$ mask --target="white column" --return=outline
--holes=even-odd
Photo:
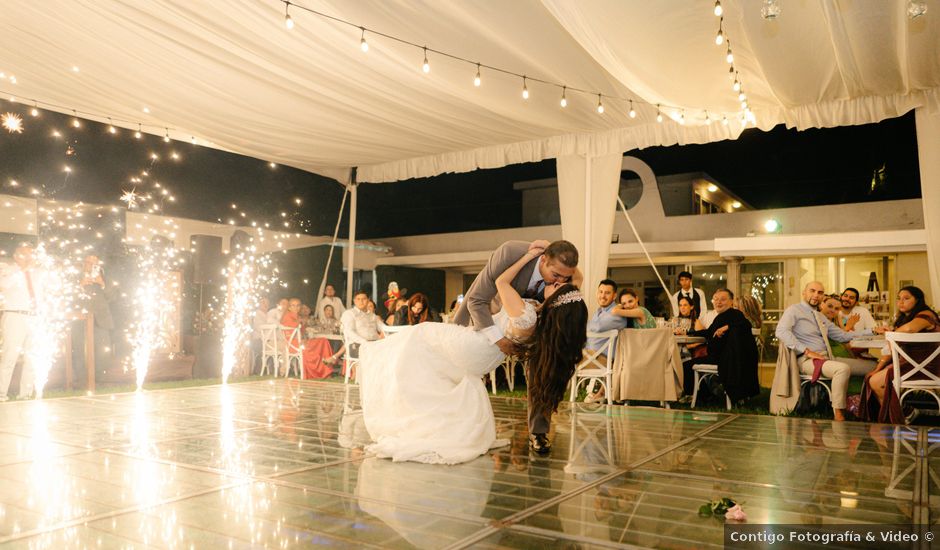
[[[579,266],[585,277],[582,287],[590,311],[596,307],[596,286],[606,276],[616,205],[616,199],[619,188],[622,155],[615,154],[596,157],[587,157],[583,155],[575,155],[560,157],[556,160],[562,230],[562,238],[571,242],[578,248],[580,255]]]
[[[353,280],[355,253],[356,231],[357,205],[357,184],[354,182],[349,183],[350,197],[349,231],[347,251],[348,252],[347,269],[346,300],[346,305],[347,309],[352,307],[353,291]]]
[[[741,275],[741,263],[744,258],[739,256],[730,256],[722,258],[726,261],[726,287],[733,292],[736,296],[740,293]],[[706,296],[706,299],[710,300],[711,296]]]
[[[929,288],[923,288],[926,294],[927,302],[934,305],[940,296],[940,155],[936,154],[940,144],[940,114],[930,114],[922,108],[916,108],[915,116],[922,198],[926,236],[927,258],[930,281]],[[899,280],[905,278],[902,273],[898,275]]]

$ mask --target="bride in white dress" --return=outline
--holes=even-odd
[[[368,452],[398,461],[450,464],[466,462],[509,441],[497,440],[494,416],[482,377],[496,367],[506,356],[482,334],[469,327],[437,323],[424,323],[405,328],[391,337],[362,345],[358,375],[364,422],[374,443],[366,448]],[[549,385],[539,393],[552,402],[548,411],[556,409],[584,345],[587,311],[577,287],[570,284],[546,285],[544,306],[533,300],[523,300],[510,284],[524,265],[542,253],[542,248],[534,247],[495,281],[503,309],[492,318],[508,338],[521,345],[532,347],[530,357],[543,358],[537,363],[552,371],[535,377]],[[540,349],[540,340],[559,349]]]

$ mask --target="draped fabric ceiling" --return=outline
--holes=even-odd
[[[375,30],[507,70],[603,93],[606,113],[596,114],[597,97],[568,92],[568,108],[559,107],[560,89],[529,81],[530,100],[521,99],[522,79],[482,69],[483,86],[473,87],[475,67],[431,53],[431,74],[421,72],[422,51],[369,33],[370,52],[359,49],[360,30],[291,7],[294,30],[284,26],[284,4],[275,0],[11,0],[3,3],[0,21],[0,71],[15,75],[18,82],[0,81],[2,92],[60,106],[55,110],[112,116],[116,125],[136,129],[139,120],[147,131],[188,141],[193,135],[204,144],[349,181],[350,167],[358,167],[358,181],[383,182],[578,154],[605,155],[656,145],[706,142],[737,137],[741,131],[739,102],[731,87],[724,47],[713,43],[718,24],[711,0],[652,2],[645,0],[479,0],[473,1],[299,0],[299,4]],[[936,114],[940,105],[940,2],[931,0],[928,14],[913,21],[906,16],[906,0],[779,0],[783,13],[774,21],[762,20],[757,0],[724,0],[724,27],[758,127],[768,129],[780,123],[800,129],[876,122],[919,107]],[[607,97],[635,98],[638,116],[631,120],[627,102]],[[728,116],[731,124],[705,124],[705,110],[713,118]],[[676,107],[684,110],[686,125],[671,121]],[[655,104],[662,104],[666,122],[657,124]]]

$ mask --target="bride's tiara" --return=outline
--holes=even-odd
[[[557,307],[566,304],[576,302],[583,301],[583,296],[579,290],[572,290],[560,296],[554,301],[552,303],[550,307]]]

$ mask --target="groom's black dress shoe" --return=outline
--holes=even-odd
[[[532,450],[541,455],[549,453],[551,449],[551,444],[548,439],[546,434],[537,433],[539,434],[529,434],[529,445]]]

